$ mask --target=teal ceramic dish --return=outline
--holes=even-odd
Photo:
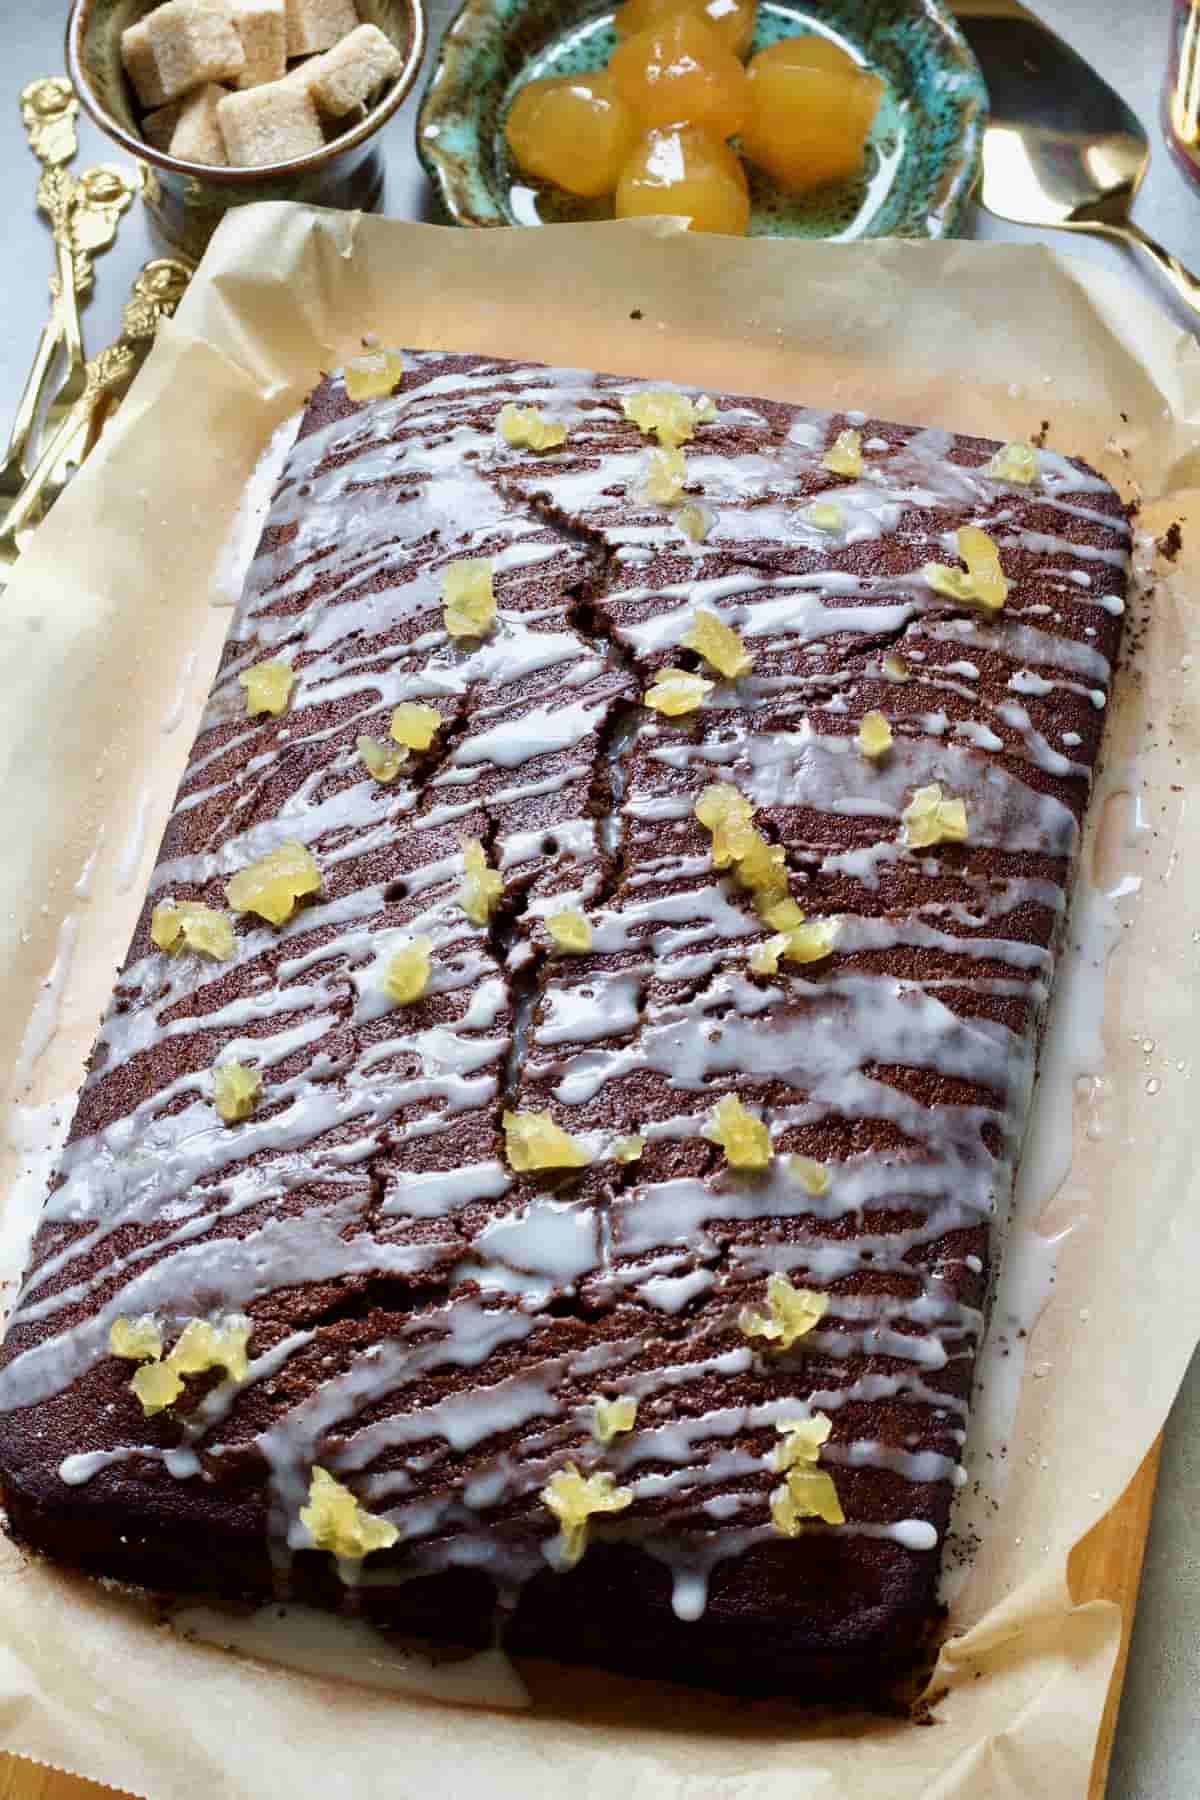
[[[957,234],[976,172],[988,102],[982,76],[962,33],[940,0],[760,0],[753,50],[812,30],[834,39],[884,81],[885,93],[871,133],[864,170],[856,180],[806,196],[789,196],[748,163],[752,203],[750,235],[843,239],[874,237],[938,238]],[[611,217],[611,201],[584,201],[527,177],[514,166],[504,136],[504,123],[516,93],[530,79],[602,69],[616,45],[611,4],[601,10],[590,0],[466,0],[443,40],[417,119],[417,150],[444,212],[456,224],[483,226],[564,222]]]

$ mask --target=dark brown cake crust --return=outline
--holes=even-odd
[[[12,1535],[56,1558],[162,1592],[289,1593],[465,1645],[491,1642],[498,1598],[511,1649],[744,1690],[871,1702],[928,1648],[997,1224],[1006,1218],[1075,854],[1121,633],[1129,532],[1118,496],[1085,466],[1044,452],[1032,486],[988,474],[996,444],[726,396],[687,445],[686,500],[704,511],[704,542],[641,496],[651,443],[622,412],[629,380],[423,352],[394,400],[355,408],[337,377],[314,394],[276,496],[5,1339],[0,1380],[0,1477]],[[748,794],[806,915],[844,921],[831,957],[757,976],[746,959],[770,934],[692,811],[713,781]],[[149,938],[153,905],[190,898],[222,909],[228,877],[287,838],[315,854],[322,888],[279,929],[240,915],[233,962],[163,955]],[[193,1377],[177,1406],[146,1418],[107,1342],[112,1319],[149,1313],[172,1343],[191,1317],[251,1321],[249,1378]],[[721,614],[756,655],[752,673],[677,719],[642,705],[656,671],[701,665],[679,642],[698,605]],[[822,1457],[846,1517],[785,1538],[770,1522],[780,1425],[823,1412],[833,1423]],[[317,1464],[401,1531],[351,1585],[298,1521]],[[994,535],[1012,591],[998,616],[934,591],[922,574],[971,522]],[[583,1560],[566,1572],[543,1490],[564,1464],[611,1472],[633,1502],[592,1520]],[[788,1351],[772,1352],[738,1323],[774,1271],[828,1297],[828,1315]],[[501,622],[479,644],[448,641],[441,627],[441,576],[463,557],[491,558]],[[354,747],[409,699],[438,708],[442,729],[388,786],[369,780]],[[504,1111],[549,1114],[590,1151],[586,1169],[517,1173],[505,1159]],[[766,1177],[731,1168],[703,1128],[726,1093],[769,1122],[775,1159]],[[899,811],[929,781],[967,801],[968,842],[905,847]],[[380,1002],[381,962],[416,931],[433,939],[435,981],[412,1007]],[[251,1120],[225,1127],[212,1109],[211,1068],[234,1057],[261,1070],[265,1093]],[[458,904],[464,838],[478,838],[505,886],[487,926],[470,925]],[[247,721],[239,672],[284,657],[299,677],[288,712]],[[494,424],[509,399],[567,423],[566,445],[544,456],[507,446]],[[637,1395],[636,1428],[605,1446],[593,1433],[596,1396]],[[583,909],[595,932],[588,954],[557,953],[546,916]],[[862,443],[862,478],[832,474],[823,453],[848,428]],[[854,735],[868,710],[890,720],[893,749],[870,763]],[[785,1170],[794,1152],[829,1166],[829,1194],[812,1198]],[[815,499],[841,509],[834,529],[810,522]],[[620,1139],[645,1138],[639,1161],[617,1160]]]

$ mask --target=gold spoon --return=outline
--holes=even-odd
[[[1142,231],[1130,218],[1130,209],[1150,161],[1150,143],[1141,123],[1117,93],[1074,51],[1016,0],[954,0],[954,9],[984,73],[990,96],[990,118],[984,135],[980,199],[989,212],[1017,224],[1099,234],[1134,246],[1152,261],[1190,310],[1200,315],[1200,281],[1178,259]]]

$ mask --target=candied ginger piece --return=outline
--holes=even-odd
[[[423,751],[429,748],[442,723],[441,714],[433,707],[415,703],[402,703],[393,710],[389,733],[396,743],[409,750]]]
[[[705,509],[692,503],[686,503],[677,509],[676,520],[680,527],[693,542],[701,542],[705,541],[712,527],[712,518]]]
[[[792,930],[804,922],[805,912],[789,897],[774,902],[760,909],[760,914],[765,924],[778,933]]]
[[[554,1122],[549,1112],[514,1113],[506,1111],[502,1116],[507,1159],[511,1167],[518,1172],[555,1168],[576,1168],[588,1165],[593,1160],[585,1148]]]
[[[358,753],[371,776],[380,783],[387,784],[394,780],[407,760],[407,752],[364,733],[356,738],[356,746]]]
[[[757,906],[771,905],[785,897],[787,892],[786,857],[783,848],[769,844],[768,840],[749,825],[737,823],[730,826],[724,842],[735,865],[739,884],[753,893]]]
[[[347,395],[352,402],[359,404],[373,399],[393,396],[402,383],[404,371],[403,357],[397,352],[381,348],[350,360],[345,367],[345,383]]]
[[[979,527],[967,525],[958,529],[957,538],[959,553],[967,567],[965,571],[940,563],[925,564],[921,573],[931,589],[957,600],[978,604],[987,612],[996,612],[1004,607],[1011,585],[1001,569],[998,547],[990,536]]]
[[[697,819],[712,834],[712,852],[714,864],[718,869],[728,867],[734,859],[729,843],[729,836],[735,827],[748,824],[753,815],[752,803],[730,783],[716,783],[706,786],[694,804],[694,813]]]
[[[186,901],[156,906],[152,916],[151,939],[158,947],[176,955],[187,949],[207,955],[217,961],[231,960],[235,953],[235,939],[232,924],[225,914],[200,903]]]
[[[225,887],[226,898],[234,911],[255,913],[271,924],[281,924],[290,917],[299,898],[319,890],[322,880],[317,864],[306,847],[295,840],[288,840],[278,848],[237,873]]]
[[[861,433],[851,428],[838,433],[834,443],[821,459],[824,467],[834,473],[844,477],[857,478],[863,474],[862,442]]]
[[[781,953],[786,960],[807,964],[823,960],[832,953],[842,928],[842,919],[833,917],[808,920],[800,926],[785,933],[786,943]]]
[[[747,1338],[764,1338],[773,1349],[786,1350],[813,1329],[829,1309],[828,1295],[803,1288],[796,1288],[786,1274],[776,1273],[770,1276],[767,1286],[768,1313],[764,1314],[752,1308],[745,1308],[739,1313],[738,1328]]]
[[[792,1154],[788,1160],[788,1170],[811,1197],[820,1198],[830,1190],[832,1176],[828,1166],[810,1157],[799,1154]]]
[[[459,903],[471,923],[481,926],[485,925],[503,890],[503,877],[488,866],[482,843],[477,838],[463,840],[464,880],[459,892]]]
[[[656,504],[669,506],[678,499],[687,476],[685,455],[681,449],[655,449],[650,451],[644,493],[646,498]]]
[[[496,606],[493,584],[493,564],[490,558],[460,559],[447,566],[443,577],[444,624],[449,635],[456,638],[483,637],[494,627]]]
[[[147,1314],[134,1319],[119,1316],[112,1324],[109,1335],[109,1349],[112,1356],[133,1361],[160,1360],[163,1346],[161,1329],[152,1315]]]
[[[308,1496],[308,1504],[300,1509],[299,1518],[307,1530],[314,1548],[328,1551],[341,1558],[358,1560],[377,1550],[389,1548],[397,1542],[400,1533],[394,1525],[369,1513],[358,1502],[350,1491],[323,1468],[314,1465]]]
[[[219,1324],[196,1317],[189,1321],[167,1359],[167,1365],[183,1376],[221,1369],[235,1382],[245,1382],[249,1368],[247,1349],[253,1326],[248,1318],[232,1315]]]
[[[245,689],[247,715],[252,717],[264,713],[279,716],[285,711],[296,677],[291,664],[284,660],[269,660],[239,674],[238,683]]]
[[[167,1362],[149,1362],[138,1368],[130,1383],[130,1387],[139,1401],[146,1416],[151,1417],[171,1406],[183,1391],[183,1384],[180,1374]]]
[[[759,1118],[747,1111],[736,1095],[726,1095],[718,1103],[704,1131],[705,1137],[723,1148],[728,1163],[734,1168],[765,1169],[772,1158],[773,1152],[767,1127]]]
[[[623,1395],[610,1400],[603,1397],[596,1397],[593,1433],[601,1443],[607,1445],[617,1436],[631,1432],[635,1426],[638,1404],[636,1396]]]
[[[652,685],[643,696],[644,704],[668,717],[682,716],[698,709],[715,684],[708,679],[684,670],[669,668],[658,672]]]
[[[632,1490],[615,1487],[613,1476],[605,1470],[585,1477],[573,1462],[569,1462],[555,1473],[541,1492],[541,1500],[559,1521],[562,1537],[562,1566],[569,1569],[578,1563],[586,1548],[589,1518],[594,1514],[621,1512],[633,1502]]]
[[[842,531],[844,523],[844,512],[840,505],[832,502],[815,502],[803,511],[802,516],[806,523],[819,530],[830,533]]]
[[[660,445],[666,448],[677,448],[694,438],[697,424],[711,422],[716,418],[715,407],[707,395],[695,401],[685,395],[668,390],[643,389],[634,394],[621,397],[623,413],[643,434],[656,436]]]
[[[893,746],[893,736],[890,725],[884,715],[875,709],[865,715],[861,723],[857,736],[858,745],[864,755],[872,760],[882,756]]]
[[[776,1421],[776,1430],[782,1440],[776,1447],[773,1460],[774,1469],[782,1473],[791,1468],[815,1465],[818,1461],[820,1448],[830,1438],[832,1423],[827,1414],[818,1412],[805,1419]]]
[[[933,783],[917,789],[901,814],[904,844],[912,848],[930,847],[943,842],[961,842],[966,840],[968,832],[965,802],[961,799],[944,797],[939,783]]]
[[[781,1535],[792,1537],[800,1536],[801,1522],[807,1518],[815,1518],[834,1525],[844,1523],[846,1519],[832,1478],[826,1470],[803,1467],[789,1471],[786,1482],[772,1491],[770,1498],[771,1517]]]
[[[214,1105],[222,1120],[228,1124],[243,1121],[253,1114],[262,1095],[263,1083],[261,1075],[255,1070],[248,1069],[235,1059],[217,1066],[214,1070]]]
[[[786,934],[777,934],[752,948],[749,957],[749,966],[756,975],[774,975],[778,973],[780,956],[786,945]]]
[[[592,943],[592,926],[582,912],[572,909],[546,916],[546,925],[557,947],[566,953],[581,954],[591,951]]]
[[[389,959],[383,975],[383,990],[392,1001],[399,1005],[408,1005],[423,997],[429,986],[431,970],[432,939],[422,935],[414,938]]]
[[[685,647],[697,651],[707,663],[728,679],[737,679],[749,672],[754,660],[753,655],[747,651],[738,634],[717,615],[705,609],[697,608],[693,623],[683,635],[681,641]]]
[[[997,479],[1012,483],[1028,485],[1038,480],[1040,473],[1040,459],[1036,450],[1024,442],[1013,442],[1004,445],[992,457],[986,467],[986,473]]]
[[[645,1140],[640,1134],[633,1134],[618,1139],[614,1147],[614,1155],[616,1160],[623,1164],[639,1161],[644,1152],[645,1146]]]
[[[911,672],[909,666],[902,656],[890,653],[883,658],[882,671],[885,679],[896,684],[907,683],[911,678]]]
[[[537,407],[521,407],[513,403],[506,403],[501,409],[499,416],[499,428],[504,439],[510,446],[541,451],[558,447],[566,440],[567,432],[564,425],[546,420]]]

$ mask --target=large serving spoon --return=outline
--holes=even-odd
[[[1131,220],[1130,209],[1150,161],[1150,141],[1136,116],[1114,90],[1079,55],[1016,0],[953,0],[954,10],[982,68],[990,96],[990,119],[984,135],[980,200],[991,213],[1018,224],[1100,234],[1133,245],[1156,265],[1188,307],[1200,316],[1200,281],[1174,256],[1148,236]]]

